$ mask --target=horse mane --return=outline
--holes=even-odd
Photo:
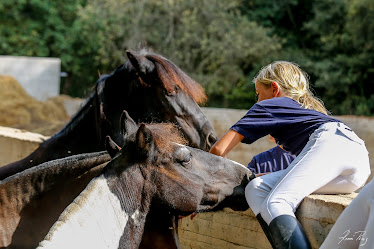
[[[151,124],[146,124],[146,127],[151,130],[156,146],[158,147],[161,153],[168,153],[172,151],[172,143],[176,143],[186,145],[188,144],[188,142],[184,136],[182,134],[176,125],[172,123],[149,123]]]
[[[164,57],[160,55],[148,52],[144,54],[146,58],[154,63],[156,67],[158,75],[165,89],[170,93],[175,91],[175,85],[178,86],[192,98],[193,98],[196,103],[201,104],[205,103],[207,101],[207,97],[204,90],[199,83],[194,80],[185,73],[182,70],[169,60]]]

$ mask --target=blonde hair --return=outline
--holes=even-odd
[[[269,88],[272,82],[276,82],[279,86],[281,90],[287,97],[291,98],[301,104],[304,108],[311,109],[318,111],[327,115],[329,114],[328,110],[324,106],[323,102],[312,93],[309,86],[308,75],[300,69],[298,65],[294,63],[285,61],[276,61],[264,67],[263,67],[253,81],[254,83],[258,82]]]

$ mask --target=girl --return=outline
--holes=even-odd
[[[275,61],[261,70],[254,80],[258,101],[254,106],[215,143],[210,152],[217,155],[226,156],[239,142],[252,143],[258,139],[269,134],[286,150],[297,156],[287,169],[271,173],[254,179],[247,186],[245,191],[247,202],[259,221],[273,248],[311,248],[310,243],[294,214],[295,210],[305,197],[312,193],[323,193],[327,194],[350,193],[363,186],[370,173],[368,154],[364,142],[348,127],[340,121],[327,115],[327,112],[322,102],[314,96],[309,88],[307,76],[296,64],[283,61]]]

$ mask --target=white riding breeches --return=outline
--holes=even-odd
[[[269,224],[275,218],[281,215],[293,215],[297,207],[305,197],[312,193],[327,194],[351,193],[364,185],[370,174],[370,169],[368,153],[364,143],[352,130],[342,123],[332,122],[322,125],[312,133],[307,144],[304,148],[287,169],[275,172],[253,179],[247,186],[245,192],[247,202],[255,215],[261,214],[262,218]]]

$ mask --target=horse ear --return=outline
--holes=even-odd
[[[112,159],[121,149],[111,138],[110,136],[106,136],[105,144],[107,152],[108,152]]]
[[[151,131],[146,127],[144,123],[142,123],[139,128],[136,134],[137,151],[139,152],[139,155],[143,156],[147,156],[146,157],[153,152],[154,148],[154,139]]]
[[[155,70],[155,66],[153,62],[149,60],[143,55],[138,54],[133,52],[129,50],[126,50],[126,53],[129,60],[137,72],[140,72],[146,74],[146,73],[150,73]]]
[[[128,135],[135,133],[138,127],[134,120],[132,119],[126,110],[123,110],[123,111],[120,118],[120,122],[121,132],[124,138],[128,137]]]

